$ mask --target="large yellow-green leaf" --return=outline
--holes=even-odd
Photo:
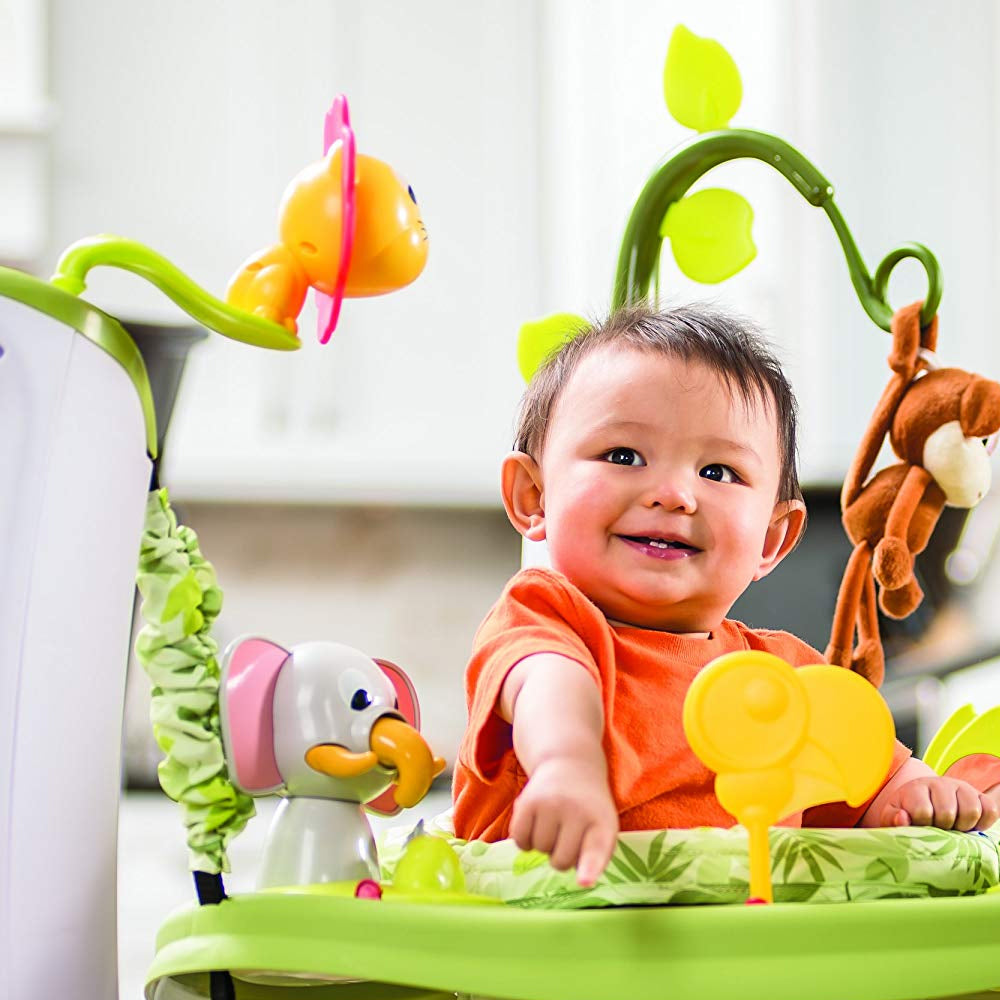
[[[950,766],[963,757],[980,753],[1000,756],[1000,705],[992,708],[978,715],[971,706],[963,706],[950,717],[928,747],[927,763],[938,773],[943,775]]]
[[[734,192],[712,187],[688,196],[671,205],[661,225],[660,235],[670,240],[674,257],[683,273],[694,280],[708,284],[718,283],[737,273],[754,259],[757,251],[752,239],[753,210],[745,198]]]
[[[726,127],[739,108],[742,97],[742,87],[739,72],[732,58],[721,44],[713,40],[697,36],[682,25],[678,25],[671,36],[663,74],[664,95],[669,112],[681,124],[699,131],[707,131]]]
[[[577,315],[568,313],[556,313],[541,319],[524,323],[518,332],[517,357],[519,369],[525,382],[529,382],[540,365],[551,353],[574,336],[588,325],[586,320]]]

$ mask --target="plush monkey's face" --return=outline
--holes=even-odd
[[[959,419],[944,424],[930,434],[925,444],[923,456],[923,466],[933,477],[944,493],[947,507],[972,508],[984,497],[991,484],[991,471],[990,454],[994,440],[965,436]]]

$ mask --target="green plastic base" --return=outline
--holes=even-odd
[[[1000,987],[1000,892],[971,897],[813,905],[650,907],[566,912],[379,902],[331,897],[258,894],[234,897],[217,906],[190,906],[173,914],[161,928],[146,990],[148,1000],[208,997],[207,970],[226,969],[235,972],[238,1000],[287,997],[351,1000],[400,1000],[442,992],[521,1000],[709,1000],[730,996],[744,1000],[895,1000],[966,995]],[[368,983],[330,985],[343,977]]]

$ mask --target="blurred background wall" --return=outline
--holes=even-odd
[[[142,240],[217,294],[246,256],[274,240],[277,203],[288,179],[321,152],[322,116],[336,92],[348,93],[360,150],[387,159],[414,185],[432,241],[428,270],[410,289],[380,299],[347,301],[336,336],[325,349],[315,344],[311,306],[302,315],[303,350],[281,357],[213,337],[194,350],[177,404],[162,473],[182,516],[198,533],[227,593],[219,640],[252,630],[287,643],[328,636],[395,660],[414,674],[432,738],[451,761],[465,716],[461,674],[473,630],[520,559],[519,542],[498,506],[497,473],[521,388],[513,351],[520,322],[556,309],[599,315],[608,305],[619,238],[632,201],[656,162],[689,134],[664,109],[660,78],[670,32],[677,22],[725,44],[742,72],[745,97],[733,124],[777,133],[822,169],[871,269],[890,248],[912,239],[929,244],[943,265],[941,352],[948,363],[1000,372],[992,298],[997,270],[1000,9],[989,0],[659,0],[293,0],[176,0],[168,4],[107,0],[5,0],[0,3],[0,260],[47,275],[66,244],[91,233],[112,232]],[[802,404],[802,478],[818,490],[839,482],[885,379],[886,338],[861,312],[829,222],[765,164],[742,162],[721,167],[700,183],[739,189],[754,205],[758,260],[724,287],[698,287],[681,277],[666,251],[660,286],[667,302],[712,299],[757,318],[780,349]],[[182,321],[166,299],[132,275],[97,271],[87,295],[123,319]],[[992,561],[982,559],[970,574],[948,642],[990,639],[993,598]],[[141,676],[129,693],[129,769],[135,781],[152,772]],[[823,579],[805,562],[796,586],[828,620],[840,562]],[[897,306],[923,296],[922,271],[915,265],[897,268],[889,296]],[[996,528],[994,502],[978,520],[977,553],[990,553]],[[778,622],[785,603],[779,590],[754,612]]]

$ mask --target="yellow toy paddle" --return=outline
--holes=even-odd
[[[684,732],[695,754],[716,774],[715,791],[721,805],[749,831],[750,897],[772,903],[768,828],[787,816],[814,805],[842,800],[855,807],[870,798],[884,781],[893,757],[894,725],[885,700],[867,681],[843,668],[820,664],[794,669],[785,660],[768,653],[747,650],[718,657],[701,671],[687,693],[683,714]]]

